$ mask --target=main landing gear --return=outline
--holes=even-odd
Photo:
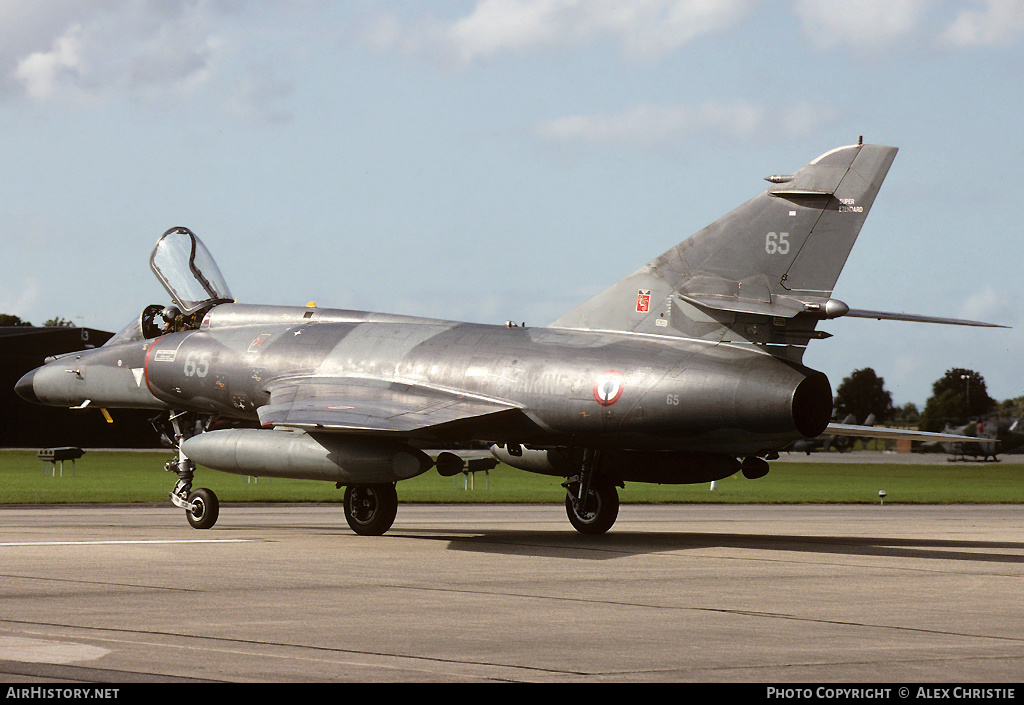
[[[346,520],[352,530],[359,535],[370,536],[380,536],[390,529],[397,515],[398,505],[397,491],[393,483],[350,485],[346,487],[343,503]]]
[[[582,467],[579,474],[569,478],[563,485],[567,490],[565,505],[568,518],[573,527],[582,534],[593,535],[603,534],[609,530],[616,520],[619,507],[619,500],[615,486],[611,481],[597,473],[598,463],[598,452],[588,449],[585,453]]]

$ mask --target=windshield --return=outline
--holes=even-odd
[[[158,240],[151,256],[151,268],[173,299],[183,314],[190,314],[209,304],[233,301],[231,294],[214,260],[202,242],[187,228],[177,227],[169,230]]]
[[[145,339],[140,318],[135,318],[119,332],[107,341],[106,345],[111,347],[120,344],[139,341]]]
[[[106,345],[115,345],[154,338],[171,331],[167,329],[167,322],[163,320],[164,306],[159,304],[153,304],[146,307],[140,317],[136,318],[108,341]]]

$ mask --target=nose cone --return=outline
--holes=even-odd
[[[32,370],[26,374],[16,383],[15,390],[18,395],[27,401],[38,404],[40,402],[35,392],[33,381],[37,370]]]

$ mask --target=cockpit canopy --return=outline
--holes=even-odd
[[[208,250],[194,233],[183,227],[175,227],[165,232],[157,242],[150,257],[151,268],[173,300],[173,306],[154,304],[147,307],[142,314],[107,343],[114,344],[153,338],[168,333],[198,328],[206,311],[216,305],[234,301],[220,271]]]
[[[175,227],[164,233],[156,244],[150,258],[151,268],[169,293],[182,314],[188,315],[210,305],[232,301],[232,297],[220,271],[208,250],[193,232],[183,227]]]

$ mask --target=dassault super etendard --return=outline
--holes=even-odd
[[[791,175],[769,176],[766,190],[546,327],[477,324],[324,308],[236,304],[206,248],[188,228],[172,228],[157,241],[150,264],[174,303],[153,305],[101,348],[60,356],[21,378],[16,391],[32,402],[71,407],[158,409],[178,455],[169,465],[179,478],[169,497],[197,528],[211,528],[219,513],[217,497],[208,489],[191,489],[196,464],[230,473],[329,481],[345,487],[344,506],[349,526],[360,534],[379,535],[390,529],[398,507],[396,484],[434,468],[446,476],[463,470],[465,458],[447,450],[434,456],[424,451],[471,445],[516,468],[564,479],[568,519],[581,533],[605,533],[618,515],[618,488],[626,482],[705,483],[742,471],[749,478],[763,477],[780,450],[796,440],[818,436],[829,428],[834,403],[827,376],[800,363],[807,343],[829,335],[816,329],[821,321],[845,315],[979,325],[990,324],[852,309],[830,295],[897,150],[861,143],[828,151]],[[929,435],[830,424],[845,435],[921,437]]]

